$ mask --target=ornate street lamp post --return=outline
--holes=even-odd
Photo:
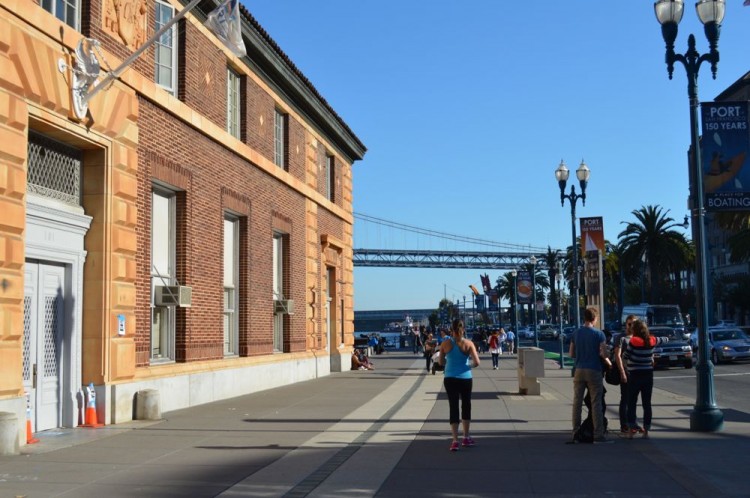
[[[518,325],[518,316],[517,311],[518,305],[517,282],[516,278],[517,276],[517,272],[515,269],[510,272],[513,279],[513,287],[514,299],[513,314],[515,343],[515,351],[518,352],[519,343],[520,341]]]
[[[703,62],[709,62],[715,80],[719,59],[718,44],[721,25],[725,12],[725,0],[699,0],[696,4],[697,15],[704,26],[704,30],[710,49],[707,54],[699,54],[695,47],[695,38],[691,33],[688,38],[688,50],[684,55],[675,53],[674,44],[684,9],[684,0],[658,0],[654,5],[656,17],[660,24],[666,47],[665,61],[668,68],[668,75],[671,80],[675,62],[681,63],[686,70],[688,82],[688,93],[690,110],[691,144],[692,151],[689,167],[690,201],[693,236],[695,247],[698,348],[697,375],[697,399],[690,417],[690,429],[694,431],[709,432],[721,430],[723,423],[723,413],[716,407],[713,382],[713,366],[710,360],[707,336],[708,318],[707,268],[705,238],[703,176],[699,136],[698,111],[699,106],[697,81],[700,67]]]
[[[556,272],[555,277],[557,283],[558,293],[558,305],[559,327],[560,355],[560,369],[564,369],[564,340],[563,327],[562,304],[562,262],[558,260],[558,267]]]
[[[536,292],[536,268],[537,258],[533,255],[529,258],[532,268],[532,315],[534,335],[534,343],[535,347],[539,347],[539,343],[537,329]]]
[[[573,253],[573,275],[571,285],[571,294],[570,299],[573,301],[575,322],[576,327],[580,328],[580,315],[578,278],[578,248],[576,242],[576,215],[575,213],[577,200],[580,199],[585,207],[586,189],[590,174],[590,170],[583,160],[576,171],[576,175],[581,189],[581,194],[576,194],[575,186],[571,185],[569,194],[565,195],[565,189],[567,181],[569,177],[569,171],[563,160],[555,171],[555,177],[560,188],[560,193],[561,205],[564,206],[565,199],[569,200],[571,208],[572,243]]]

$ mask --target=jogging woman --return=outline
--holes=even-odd
[[[450,421],[452,440],[450,451],[458,451],[459,447],[458,435],[459,413],[459,398],[461,402],[460,420],[462,424],[463,434],[461,445],[465,447],[473,447],[475,443],[469,434],[471,417],[471,398],[473,382],[471,368],[476,367],[481,363],[474,344],[465,338],[464,323],[457,319],[452,322],[451,335],[449,339],[442,342],[440,347],[439,364],[445,365],[444,384],[449,401]]]

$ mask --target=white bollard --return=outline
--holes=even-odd
[[[159,391],[155,389],[145,389],[137,392],[136,399],[136,420],[161,420],[160,401]]]
[[[15,455],[19,454],[19,434],[18,419],[16,414],[8,412],[0,412],[0,455],[4,456],[11,455]]]

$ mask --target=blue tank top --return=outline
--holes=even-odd
[[[444,376],[448,377],[466,379],[471,379],[472,377],[470,363],[469,365],[470,357],[462,352],[452,337],[451,336],[452,349],[446,354],[446,362]]]

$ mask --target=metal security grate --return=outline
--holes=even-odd
[[[23,350],[23,381],[31,381],[30,354],[31,330],[31,296],[24,296],[24,327]]]
[[[45,323],[44,366],[44,377],[53,377],[57,376],[58,341],[59,319],[59,297],[55,296],[47,296],[45,299],[45,315],[44,319]]]
[[[80,202],[82,151],[30,130],[28,144],[28,191],[46,197],[58,200],[67,204],[79,206]]]

